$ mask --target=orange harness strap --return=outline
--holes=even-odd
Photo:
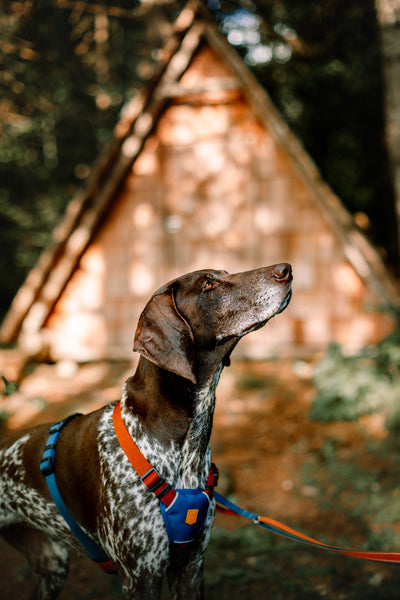
[[[139,449],[129,433],[122,418],[120,402],[115,405],[113,416],[113,422],[116,435],[121,447],[135,470],[146,487],[157,496],[160,501],[168,507],[173,502],[176,496],[176,492],[161,476],[152,466]]]
[[[218,471],[213,464],[210,470],[205,488],[187,489],[175,489],[167,483],[143,455],[131,437],[122,419],[120,402],[114,407],[113,422],[117,438],[132,466],[146,487],[159,499],[161,512],[167,532],[169,541],[171,545],[179,544],[181,548],[194,541],[202,529],[206,520],[210,503],[218,477]]]

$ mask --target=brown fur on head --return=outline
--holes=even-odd
[[[290,265],[283,263],[241,273],[230,274],[225,271],[205,270],[197,271],[184,275],[164,286],[154,294],[141,314],[135,336],[134,349],[150,361],[159,367],[183,377],[196,384],[202,365],[204,374],[205,360],[214,370],[219,363],[227,364],[232,350],[241,337],[263,326],[267,321],[286,307],[290,299],[292,274]]]

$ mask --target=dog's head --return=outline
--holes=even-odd
[[[134,349],[161,368],[196,382],[196,359],[199,351],[211,351],[217,347],[225,347],[229,353],[242,336],[261,327],[275,315],[283,311],[290,301],[291,293],[292,270],[289,264],[283,263],[241,273],[231,274],[224,271],[206,270],[192,272],[178,278],[159,289],[152,297],[141,314],[135,336]]]

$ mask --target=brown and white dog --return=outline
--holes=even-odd
[[[222,370],[241,337],[261,327],[271,318],[285,309],[290,301],[292,274],[290,265],[283,263],[242,273],[233,274],[212,270],[189,273],[167,284],[153,295],[140,316],[133,349],[141,354],[136,372],[124,385],[121,403],[121,413],[130,435],[148,460],[174,488],[204,488],[211,463],[210,439],[215,401],[215,390]],[[122,580],[126,597],[149,600],[159,598],[163,576],[167,574],[173,598],[195,600],[203,597],[203,560],[210,536],[214,514],[214,502],[210,505],[204,528],[195,540],[182,552],[169,544],[158,499],[145,488],[118,443],[112,423],[113,404],[73,420],[61,432],[56,451],[55,473],[60,493],[73,516],[113,561]],[[67,576],[69,550],[82,552],[82,548],[51,500],[47,486],[39,467],[49,428],[45,425],[4,438],[0,444],[0,534],[26,556],[34,573],[36,583],[34,600],[51,600],[57,597]]]

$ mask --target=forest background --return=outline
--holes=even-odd
[[[14,295],[43,248],[77,188],[83,185],[96,158],[107,146],[120,111],[151,77],[156,69],[159,51],[170,32],[172,22],[185,3],[171,0],[114,1],[90,0],[13,0],[0,5],[0,99],[1,121],[0,156],[0,274],[2,285],[0,300],[0,320],[4,315]],[[377,9],[373,0],[256,0],[204,0],[212,16],[269,93],[320,169],[324,177],[354,216],[356,222],[372,238],[389,266],[396,272],[398,267],[398,245],[396,229],[396,206],[385,133],[382,36]],[[384,0],[391,5],[397,0]]]
[[[69,200],[89,176],[93,163],[111,141],[114,125],[127,102],[150,80],[157,68],[159,52],[170,33],[173,22],[185,3],[171,0],[0,0],[0,279],[0,321],[18,288],[46,245]],[[233,367],[219,398],[220,408],[216,415],[216,456],[218,464],[235,475],[238,496],[245,497],[247,506],[269,511],[284,521],[289,517],[298,529],[344,546],[354,545],[371,550],[392,550],[400,548],[400,513],[398,472],[400,461],[400,331],[389,339],[352,357],[343,356],[340,347],[332,345],[312,370],[304,361],[249,365]],[[400,77],[400,0],[203,0],[214,20],[256,75],[320,169],[323,176],[353,215],[355,223],[370,237],[395,275],[399,274],[398,207],[400,196],[400,176],[396,174],[396,155],[400,166]],[[213,534],[206,571],[206,598],[264,597],[266,588],[278,599],[304,598],[383,599],[398,597],[400,571],[343,559],[326,558],[308,549],[293,553],[291,543],[242,529],[229,535],[217,528]],[[38,366],[35,380],[50,382],[49,394],[28,395],[24,408],[40,411],[51,410],[50,399],[65,390],[64,410],[78,402],[106,401],[108,391],[119,393],[120,374],[90,392],[77,375],[75,385],[62,386],[49,365]],[[121,592],[89,572],[90,566],[71,573],[69,597],[88,597],[121,598]],[[17,557],[12,555],[0,565],[1,591],[8,599],[21,596],[21,578],[15,587],[9,573],[21,573]],[[388,80],[399,92],[391,95],[399,112],[397,122],[388,109]],[[19,396],[16,386],[5,390],[5,405]],[[399,47],[387,49],[387,25]],[[102,365],[86,365],[89,375]],[[0,412],[0,426],[10,415]]]

